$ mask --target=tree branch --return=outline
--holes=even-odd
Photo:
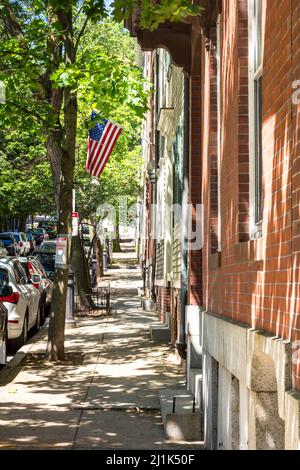
[[[5,28],[11,36],[16,37],[20,40],[24,39],[24,37],[22,29],[20,25],[15,16],[12,5],[6,0],[2,0],[2,4],[4,4],[4,9],[0,9],[0,16],[3,22]]]
[[[86,17],[81,29],[76,40],[75,47],[75,55],[77,54],[77,50],[80,42],[80,40],[84,33],[89,20],[88,17]]]
[[[5,104],[8,104],[16,108],[21,110],[27,114],[35,117],[39,120],[46,122],[46,119],[41,116],[37,113],[32,110],[25,108],[17,103],[7,100],[6,100]]]

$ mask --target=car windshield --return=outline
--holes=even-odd
[[[41,251],[54,252],[52,253],[56,252],[56,242],[54,241],[45,241],[39,246],[38,251]]]
[[[8,274],[6,270],[2,268],[0,268],[0,286],[3,286],[1,285],[7,284],[8,280]]]
[[[29,278],[30,276],[30,275],[27,261],[23,261],[25,262],[21,262],[21,264],[26,273]]]
[[[35,229],[30,232],[34,235],[39,235],[44,233],[44,229]]]
[[[7,235],[4,235],[0,234],[0,239],[3,240],[7,240],[12,241],[11,236]]]
[[[44,267],[46,269],[55,270],[55,254],[53,253],[38,253],[36,257],[41,263]]]

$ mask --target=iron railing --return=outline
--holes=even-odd
[[[90,313],[96,311],[101,311],[105,314],[110,314],[112,310],[111,302],[112,294],[110,286],[105,286],[93,288],[92,293],[88,294],[85,294],[86,302],[82,301],[82,296],[75,292],[74,303],[74,307],[75,313],[85,313],[83,312]]]

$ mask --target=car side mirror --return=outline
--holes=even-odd
[[[7,285],[4,285],[0,286],[0,298],[3,297],[8,297],[12,295],[13,294],[13,290],[11,286]]]
[[[38,274],[33,274],[31,277],[31,279],[32,283],[37,284],[41,283],[42,281],[42,277]]]

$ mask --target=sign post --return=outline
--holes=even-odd
[[[67,269],[67,257],[68,241],[68,237],[64,235],[58,235],[57,239],[56,240],[56,252],[55,263],[55,267],[63,269]]]
[[[78,212],[73,212],[72,215],[72,236],[74,237],[78,236],[79,232],[79,216]]]

